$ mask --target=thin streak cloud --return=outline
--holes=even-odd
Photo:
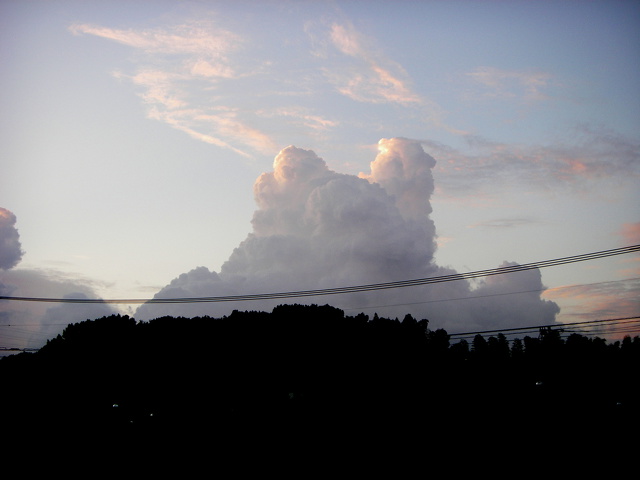
[[[640,222],[633,223],[624,223],[619,233],[624,240],[624,244],[629,245],[640,244]]]
[[[355,63],[344,69],[327,70],[327,77],[335,84],[338,91],[356,101],[378,103],[382,102],[397,103],[402,105],[419,104],[424,103],[418,94],[413,92],[408,85],[408,80],[400,78],[407,76],[400,65],[376,53],[373,47],[368,46],[369,41],[349,23],[343,24],[334,23],[331,27],[329,34],[330,41],[336,49],[345,55],[361,61],[360,65]]]
[[[184,55],[202,57],[225,63],[227,54],[237,48],[241,42],[240,37],[233,33],[217,27],[206,21],[192,22],[177,25],[167,28],[160,28],[141,30],[137,31],[132,29],[123,30],[97,26],[88,24],[73,24],[68,29],[74,34],[88,34],[111,40],[143,51],[150,54],[160,53],[174,55]]]
[[[339,126],[340,122],[336,120],[329,119],[322,116],[311,113],[308,109],[297,106],[291,107],[283,107],[270,110],[260,110],[255,113],[258,115],[266,118],[281,117],[290,118],[292,124],[296,124],[300,122],[306,127],[314,131],[323,132],[336,127]]]
[[[468,228],[514,228],[524,226],[529,226],[538,223],[538,221],[534,219],[528,218],[502,218],[498,219],[493,219],[475,223],[468,226]]]
[[[435,171],[440,186],[444,191],[473,194],[489,185],[495,186],[495,181],[499,179],[504,186],[528,186],[550,190],[560,187],[569,187],[583,191],[596,181],[613,180],[627,184],[640,176],[640,144],[624,136],[590,127],[583,126],[575,130],[571,137],[544,145],[523,145],[494,142],[475,136],[464,136],[468,149],[445,147],[429,141],[424,142],[436,152],[440,161]]]
[[[518,97],[529,101],[546,99],[548,95],[544,93],[545,88],[549,86],[552,79],[551,74],[545,72],[505,70],[485,66],[468,73],[466,75],[485,88],[484,95],[492,97],[506,97],[511,98]]]
[[[638,294],[640,287],[640,278],[632,278],[627,280],[616,282],[606,282],[589,285],[576,285],[551,288],[544,292],[543,297],[550,300],[558,302],[563,301],[563,308],[559,320],[568,324],[579,319],[620,318],[637,315],[640,310],[640,298]]]
[[[222,104],[214,97],[207,103],[203,103],[200,97],[205,90],[219,88],[218,81],[236,79],[244,75],[232,67],[229,56],[238,50],[242,41],[238,35],[220,28],[208,21],[181,24],[169,27],[141,30],[121,30],[82,24],[72,25],[69,29],[72,33],[93,35],[127,45],[146,54],[134,74],[117,72],[113,75],[117,78],[129,80],[132,84],[142,89],[140,96],[148,107],[147,118],[161,121],[197,140],[230,150],[246,158],[252,158],[254,153],[271,154],[278,149],[275,141],[266,133],[248,123],[246,119],[240,119],[236,109]],[[201,85],[203,78],[208,84]]]

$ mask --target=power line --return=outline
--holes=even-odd
[[[578,326],[574,328],[562,328],[564,335],[576,333],[586,336],[605,335],[621,334],[622,333],[627,334],[640,333],[640,320],[633,320],[621,321],[613,324],[601,325],[592,325],[584,327]]]
[[[491,294],[477,295],[451,298],[426,300],[415,302],[411,302],[365,306],[344,308],[348,311],[357,311],[367,309],[383,308],[413,305],[420,305],[424,304],[445,302],[467,300],[472,300],[495,297],[521,294],[543,292],[547,292],[551,290],[568,290],[583,287],[617,283],[639,280],[639,276],[625,279],[590,283],[581,284],[567,285],[556,287],[547,287],[535,289],[509,292],[504,292]]]
[[[500,333],[507,333],[511,335],[519,333],[520,334],[532,331],[538,331],[544,328],[548,328],[572,330],[572,327],[591,326],[605,326],[631,323],[632,324],[636,324],[640,318],[640,316],[634,316],[630,317],[625,317],[608,319],[604,319],[570,323],[564,324],[560,323],[545,325],[509,328],[457,333],[448,334],[450,338],[457,337],[455,338],[471,337],[477,335]]]
[[[136,304],[205,303],[239,301],[248,301],[330,295],[374,291],[387,289],[413,287],[446,282],[457,281],[518,272],[598,259],[640,251],[640,244],[619,248],[566,257],[559,258],[524,264],[505,266],[491,269],[472,272],[381,283],[322,289],[258,294],[200,297],[158,298],[148,299],[91,299],[24,297],[0,296],[0,300],[58,303],[81,303]]]
[[[73,322],[39,323],[27,323],[15,322],[8,324],[0,324],[3,340],[22,340],[25,335],[47,338],[50,334],[49,327],[66,326]],[[344,309],[345,311],[369,309],[421,304],[467,300],[472,300],[482,298],[540,292],[547,290],[546,288],[530,290],[473,296],[431,300],[415,302],[370,306]],[[639,280],[640,276],[619,280],[569,285],[553,288],[558,289],[570,289],[598,285],[604,285]],[[606,326],[606,334],[623,333],[640,333],[640,321],[636,321],[633,325],[622,327]],[[588,336],[598,335],[599,331],[586,331],[576,322],[561,325],[565,334],[578,333]],[[506,332],[506,336],[529,333],[536,333],[540,327],[521,327],[513,329],[516,333],[509,333],[507,328],[499,331]],[[492,333],[496,331],[470,332],[450,335],[462,338],[471,338],[477,333]],[[0,346],[0,351],[7,351],[16,350],[16,347],[6,347]],[[46,331],[38,331],[30,330],[25,327],[36,327],[45,328]],[[575,328],[567,328],[563,325],[571,325]]]

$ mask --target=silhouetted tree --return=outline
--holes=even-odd
[[[516,360],[520,360],[523,358],[524,352],[524,346],[522,340],[518,338],[515,338],[512,343],[510,354],[513,359]]]
[[[492,361],[505,362],[508,360],[510,354],[508,341],[507,341],[505,336],[501,333],[496,337],[492,336],[488,338],[487,345],[487,352],[490,357]]]
[[[428,347],[433,356],[439,357],[443,357],[445,353],[449,350],[450,344],[450,335],[443,329],[439,329],[427,332]]]
[[[450,346],[449,352],[451,353],[450,357],[455,361],[462,361],[467,360],[469,356],[470,348],[468,341],[463,339],[458,342]]]
[[[570,411],[574,419],[605,417],[622,422],[635,417],[640,409],[640,387],[637,372],[640,365],[640,339],[636,337],[609,344],[603,339],[572,334],[563,340],[558,329],[545,328],[537,338],[514,339],[511,348],[503,333],[486,339],[476,334],[471,345],[464,339],[452,345],[445,329],[428,330],[428,322],[408,315],[400,320],[367,315],[345,316],[343,311],[327,305],[282,305],[269,312],[235,311],[226,318],[182,318],[164,317],[145,322],[118,315],[72,324],[36,353],[17,355],[0,360],[0,375],[8,393],[0,397],[2,411],[14,413],[6,421],[22,428],[80,429],[89,424],[95,432],[112,432],[118,438],[130,436],[133,427],[149,433],[204,430],[224,435],[275,431],[292,432],[328,430],[379,428],[383,425],[410,426],[435,436],[452,428],[452,418],[462,419],[504,416],[515,418],[523,412]],[[569,428],[564,422],[539,423],[535,426],[549,428]]]
[[[478,334],[474,336],[472,344],[472,350],[474,357],[482,359],[486,358],[488,351],[488,343],[482,335]]]

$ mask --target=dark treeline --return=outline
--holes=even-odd
[[[23,353],[1,359],[0,367],[3,389],[2,406],[12,429],[80,429],[84,431],[151,438],[164,432],[208,432],[214,436],[244,436],[276,431],[297,439],[321,431],[335,431],[342,439],[382,432],[419,438],[454,438],[479,428],[503,428],[505,435],[520,435],[546,428],[559,432],[598,426],[611,433],[629,427],[640,411],[639,382],[640,340],[637,336],[610,345],[605,340],[573,334],[564,340],[556,330],[542,329],[539,336],[507,341],[503,334],[452,344],[446,330],[429,330],[427,321],[406,316],[403,320],[356,315],[352,317],[331,306],[282,305],[270,312],[236,312],[225,318],[159,318],[145,323],[120,315],[73,324],[35,353]]]

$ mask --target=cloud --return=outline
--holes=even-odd
[[[577,321],[611,319],[637,316],[640,309],[640,298],[638,294],[640,287],[640,278],[631,278],[623,280],[582,285],[569,285],[549,289],[544,294],[545,299],[563,301],[563,310],[559,318],[560,322],[567,323]],[[609,335],[605,332],[599,335],[605,335],[609,338],[617,338],[617,335]]]
[[[253,152],[272,154],[278,149],[269,135],[252,125],[250,121],[238,115],[238,110],[219,103],[221,98],[208,94],[209,101],[203,102],[200,94],[218,89],[221,81],[236,80],[250,74],[236,70],[230,56],[239,50],[244,42],[239,36],[216,25],[211,20],[203,19],[181,24],[150,29],[132,30],[113,29],[84,24],[75,24],[69,28],[72,33],[93,35],[123,44],[144,53],[134,74],[119,72],[113,73],[116,78],[127,80],[141,89],[140,97],[148,107],[147,118],[163,122],[197,140],[230,150],[245,157],[252,157]]]
[[[227,54],[238,47],[241,42],[240,37],[229,31],[213,25],[210,21],[204,19],[180,24],[169,27],[139,30],[127,29],[115,29],[88,24],[73,24],[68,28],[75,35],[88,34],[115,41],[142,51],[148,54],[154,54],[159,53],[173,55],[181,55],[200,58],[204,62],[211,62],[225,66],[227,61]],[[223,68],[222,72],[227,72],[228,68]]]
[[[450,268],[436,265],[434,259],[437,242],[435,225],[431,219],[430,197],[434,190],[433,170],[436,160],[425,152],[418,141],[402,138],[379,140],[377,157],[370,164],[370,171],[359,176],[342,174],[329,169],[325,161],[312,151],[289,145],[274,158],[273,170],[260,175],[253,186],[257,207],[252,220],[252,232],[236,248],[217,273],[200,266],[181,275],[156,294],[154,298],[198,297],[281,292],[350,286],[451,274],[456,272]],[[492,278],[473,287],[467,282],[452,282],[417,288],[405,288],[297,299],[298,303],[329,303],[344,309],[348,314],[367,313],[403,317],[406,313],[431,320],[434,327],[458,331],[482,328],[553,323],[559,308],[554,303],[540,299],[542,287],[540,271],[528,271],[504,278]],[[186,317],[200,315],[220,316],[229,314],[234,309],[269,310],[284,300],[254,302],[179,304],[145,304],[136,311],[136,318],[145,320],[167,314]],[[533,291],[528,294],[496,296],[513,291]]]
[[[497,186],[520,189],[532,187],[549,191],[562,187],[583,192],[596,184],[601,188],[607,180],[616,182],[618,188],[635,181],[640,177],[640,143],[608,130],[580,124],[561,139],[545,145],[506,144],[471,135],[463,135],[467,148],[455,148],[428,141],[422,141],[440,160],[434,172],[440,191],[460,197],[495,191]]]
[[[116,312],[113,308],[105,304],[87,305],[65,304],[54,307],[47,303],[0,300],[0,314],[1,336],[0,347],[19,348],[39,348],[49,339],[59,334],[68,323],[101,317]],[[7,209],[0,208],[0,296],[67,298],[97,298],[88,280],[82,281],[51,270],[31,270],[14,268],[20,261],[23,255],[18,232],[15,226],[17,220],[15,215]]]
[[[342,113],[338,122],[335,115],[326,113],[342,104],[339,100],[328,106],[324,99],[328,91],[361,103],[374,104],[380,113],[389,105],[408,109],[408,115],[420,122],[457,134],[464,133],[445,124],[443,108],[417,93],[408,74],[399,62],[384,53],[372,38],[360,33],[349,20],[308,22],[305,30],[318,63],[308,64],[294,60],[309,53],[305,44],[289,38],[294,32],[285,32],[287,53],[266,50],[268,43],[261,39],[262,32],[254,31],[242,36],[223,28],[211,17],[151,28],[121,29],[85,24],[75,24],[68,28],[74,35],[89,35],[123,45],[136,53],[128,58],[134,63],[131,69],[121,69],[113,73],[115,77],[133,85],[147,108],[147,118],[162,122],[197,140],[228,150],[247,158],[263,155],[273,156],[283,143],[275,138],[286,130],[288,138],[310,138],[314,141],[323,140],[328,133],[340,135],[334,128],[357,121]],[[282,98],[298,98],[297,104],[282,103]],[[377,123],[379,118],[374,115],[368,122]],[[265,123],[264,118],[274,119]]]
[[[629,223],[624,223],[617,233],[623,246],[637,245],[640,244],[640,222],[631,222]],[[632,256],[623,258],[619,260],[619,265],[618,274],[622,277],[640,276],[640,255],[636,254]]]
[[[314,114],[307,109],[299,106],[293,106],[291,107],[281,107],[270,110],[260,110],[256,112],[257,115],[269,118],[278,117],[292,118],[293,120],[290,125],[294,126],[301,123],[307,128],[317,132],[324,132],[339,125],[338,121],[325,118],[319,115]]]
[[[371,174],[360,173],[361,177],[380,185],[391,195],[395,198],[397,206],[406,218],[418,220],[429,223],[427,216],[432,212],[429,200],[434,191],[434,181],[431,170],[436,164],[436,159],[425,153],[419,142],[402,138],[381,139],[378,144],[379,153],[370,166]]]
[[[529,218],[501,218],[499,219],[494,219],[476,223],[468,226],[468,228],[498,228],[502,229],[519,227],[526,226],[537,223],[537,221],[533,219]]]
[[[522,98],[529,101],[546,99],[547,95],[542,92],[547,87],[548,87],[552,78],[550,74],[545,72],[517,71],[504,70],[492,67],[479,67],[472,72],[467,73],[466,75],[485,88],[485,95],[494,98]]]
[[[541,292],[545,290],[542,280],[540,271],[536,269],[512,274],[488,277],[479,284],[472,292],[474,298],[473,305],[476,321],[493,317],[491,328],[507,328],[517,324],[523,326],[542,325],[554,323],[556,315],[560,313],[560,307],[552,301],[541,299]],[[516,266],[517,262],[504,262],[500,267]],[[516,295],[501,295],[508,292],[523,292]]]
[[[624,223],[619,233],[626,245],[635,245],[640,244],[640,222],[633,223]]]
[[[10,211],[4,208],[0,207],[0,269],[9,269],[15,267],[20,261],[23,254],[18,231],[15,226],[16,222],[16,216]]]
[[[119,312],[110,305],[101,303],[93,304],[56,304],[5,300],[0,302],[0,317],[2,325],[3,340],[0,345],[15,348],[40,348],[50,339],[61,333],[68,324],[97,318]],[[3,296],[60,298],[83,298],[98,299],[90,280],[74,277],[52,270],[14,269],[0,273],[0,290]]]
[[[339,92],[356,101],[376,103],[395,103],[403,105],[423,104],[423,99],[410,88],[406,72],[396,63],[378,53],[378,49],[371,44],[371,40],[367,38],[355,29],[351,23],[332,23],[328,35],[330,44],[342,54],[351,58],[352,62],[344,66],[325,69],[325,73],[330,82],[334,84]]]

